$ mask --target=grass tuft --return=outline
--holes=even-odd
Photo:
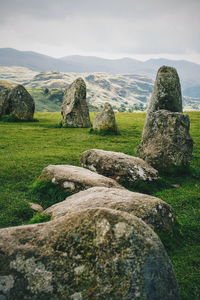
[[[44,208],[46,209],[47,208],[54,204],[62,201],[71,194],[65,191],[59,187],[59,185],[54,184],[50,181],[44,181],[36,180],[30,187],[31,198],[32,200],[31,201],[39,204]]]
[[[33,224],[46,222],[50,221],[51,217],[41,212],[37,212],[27,223],[28,224]]]

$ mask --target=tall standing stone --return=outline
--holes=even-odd
[[[12,115],[18,119],[21,120],[29,120],[33,119],[33,118],[35,107],[34,101],[32,97],[25,88],[21,85],[16,84],[5,81],[0,81],[0,118],[4,115]]]
[[[97,114],[94,120],[93,125],[93,129],[95,132],[104,133],[114,134],[118,134],[118,130],[115,118],[115,115],[111,105],[107,102],[104,105],[103,110]]]
[[[89,111],[86,100],[86,85],[83,79],[82,78],[78,78],[65,90],[64,95],[64,99],[61,112],[62,116],[62,125],[67,127],[84,128],[88,128],[91,126],[89,114]]]
[[[147,113],[145,124],[142,136],[142,140],[137,150],[138,156],[146,161],[158,170],[173,167],[187,167],[192,159],[193,142],[189,133],[190,123],[189,117],[182,113],[182,103],[181,88],[179,78],[175,68],[164,66],[159,69],[154,86],[154,88]]]
[[[150,102],[148,111],[151,112],[157,111],[162,109],[167,110],[173,112],[182,112],[182,100],[181,87],[179,77],[177,72],[175,68],[166,66],[163,66],[159,68],[156,78],[153,91]]]

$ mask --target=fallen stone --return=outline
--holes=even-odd
[[[56,220],[45,223],[0,229],[0,299],[19,300],[28,300],[49,299],[53,300],[76,299],[137,299],[141,300],[145,299],[152,300],[158,299],[167,300],[180,300],[177,284],[172,265],[158,236],[141,220],[124,212],[108,209],[88,209],[83,211],[79,211]]]
[[[106,102],[104,106],[102,111],[96,114],[96,116],[93,122],[93,131],[98,133],[117,134],[119,133],[116,122],[115,117],[115,115],[111,105],[110,104]]]
[[[83,79],[82,78],[78,78],[65,90],[64,94],[64,98],[61,112],[62,116],[62,125],[65,127],[72,127],[83,128],[81,127],[89,128],[91,125],[89,114],[89,112],[86,100],[86,85]]]
[[[50,181],[56,185],[58,185],[66,191],[71,192],[69,193],[74,193],[96,186],[108,187],[123,188],[114,180],[98,174],[87,169],[75,166],[67,165],[49,165],[48,167],[44,168],[39,179],[42,181]]]
[[[180,188],[182,186],[179,184],[172,184],[171,187],[174,188]]]
[[[167,168],[180,167],[187,167],[192,159],[193,141],[189,133],[190,124],[189,117],[184,114],[176,112],[170,112],[166,110],[159,110],[149,115],[144,129],[141,142],[137,150],[138,156],[145,160],[149,164],[158,170],[162,170]]]
[[[123,185],[131,185],[136,182],[141,181],[150,181],[158,179],[158,172],[144,161],[142,159],[128,155],[118,152],[107,151],[95,149],[91,149],[86,151],[82,153],[81,158],[81,162],[82,166],[87,168],[93,171],[108,177],[114,179],[118,182]]]
[[[35,211],[39,212],[43,212],[44,210],[42,206],[36,203],[29,202],[29,205],[31,208],[32,209]]]
[[[127,190],[120,190],[115,188],[96,187],[77,193],[72,196],[68,197],[65,201],[60,202],[48,208],[43,212],[48,215],[49,215],[53,218],[58,218],[77,211],[90,208],[95,208],[100,207],[113,209],[127,212],[142,219],[146,223],[154,229],[159,230],[170,230],[175,223],[175,216],[170,206],[166,203],[160,199],[155,197],[139,193],[132,192]]]
[[[0,83],[0,117],[4,116],[5,115],[11,115],[20,120],[32,120],[33,118],[35,107],[34,101],[30,94],[28,92],[22,85],[16,84],[1,80]]]

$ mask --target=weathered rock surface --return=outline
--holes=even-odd
[[[123,185],[130,185],[138,181],[150,181],[158,179],[158,172],[144,161],[142,159],[128,155],[118,152],[107,151],[95,149],[91,149],[84,152],[81,156],[81,162],[82,166],[86,167],[91,170],[103,175],[114,179],[118,182]]]
[[[158,71],[154,87],[154,90],[150,102],[147,114],[141,142],[137,150],[138,156],[143,159],[151,165],[159,170],[167,168],[180,167],[184,167],[188,166],[192,158],[193,142],[191,137],[189,134],[190,123],[189,118],[187,115],[182,114],[182,100],[180,82],[176,69],[169,67],[163,65]]]
[[[139,156],[152,166],[159,170],[164,168],[177,167],[187,167],[192,159],[193,141],[189,133],[190,123],[189,118],[186,114],[171,112],[164,110],[160,110],[153,113],[149,117],[143,132],[142,140],[139,146],[137,151]]]
[[[86,100],[86,85],[83,79],[82,78],[78,78],[65,90],[64,95],[64,99],[61,112],[62,116],[62,125],[68,127],[76,127],[80,128],[82,127],[89,128],[91,125],[89,114],[89,112]]]
[[[108,187],[123,188],[114,180],[98,174],[87,169],[75,166],[67,165],[49,165],[48,167],[44,168],[40,176],[40,180],[45,181],[51,181],[53,183],[58,185],[66,191],[74,193],[96,186]]]
[[[119,134],[115,118],[115,115],[111,105],[110,104],[106,102],[104,106],[102,111],[96,114],[96,116],[93,122],[93,131],[101,133],[101,132],[105,133],[114,134]]]
[[[124,299],[153,300],[157,299],[168,300],[180,300],[176,281],[172,266],[162,244],[156,234],[141,220],[124,212],[108,209],[89,209],[77,212],[47,223],[0,229],[0,298],[10,300],[33,300],[44,299],[55,300],[78,299]]]
[[[48,215],[49,215],[53,218],[58,218],[66,215],[73,212],[77,212],[84,209],[101,207],[113,209],[127,212],[142,219],[146,223],[155,229],[162,230],[170,230],[175,223],[175,216],[170,206],[162,200],[158,198],[143,194],[139,193],[131,192],[127,190],[121,190],[114,188],[95,187],[75,194],[69,197],[65,200],[50,207],[43,212]]]
[[[164,109],[173,112],[182,112],[182,100],[181,87],[179,77],[177,72],[175,68],[167,66],[164,66],[160,67],[157,73],[156,80],[155,80],[153,92],[150,100],[149,109],[148,107],[149,112],[152,112]]]
[[[4,115],[12,115],[16,117],[17,119],[22,120],[29,120],[33,119],[34,112],[35,108],[34,100],[33,99],[26,89],[21,85],[16,84],[1,80],[0,83],[0,117]]]

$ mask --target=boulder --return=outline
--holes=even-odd
[[[111,105],[110,104],[106,102],[104,106],[102,111],[96,114],[96,116],[93,122],[93,131],[98,133],[117,134],[119,133],[118,130],[116,123],[115,116],[114,112]]]
[[[91,149],[86,151],[82,153],[81,158],[81,162],[82,166],[86,167],[91,170],[103,175],[114,179],[118,182],[123,185],[130,186],[134,183],[140,181],[150,181],[158,179],[158,172],[144,161],[142,159],[121,153],[117,152],[107,151],[95,149]]]
[[[16,118],[20,120],[32,120],[33,118],[35,107],[34,101],[30,94],[28,92],[22,85],[16,84],[1,80],[0,83],[0,118],[4,115],[12,115]]]
[[[121,190],[114,188],[97,187],[93,187],[85,191],[80,192],[73,195],[69,197],[64,201],[58,203],[48,208],[43,212],[48,215],[49,215],[53,218],[58,218],[70,213],[85,209],[91,208],[95,208],[100,207],[113,209],[127,212],[140,218],[146,223],[156,230],[170,230],[175,223],[175,216],[170,206],[166,203],[160,199],[155,197],[139,193],[132,192],[127,190]]]
[[[31,209],[37,212],[43,212],[44,210],[42,206],[36,203],[28,202],[30,203],[28,203]]]
[[[58,185],[67,192],[74,193],[96,186],[108,187],[123,188],[114,180],[103,176],[84,168],[68,165],[49,165],[48,167],[44,168],[39,179],[42,181],[50,181],[56,185]]]
[[[177,284],[172,265],[158,236],[141,220],[127,213],[110,209],[101,209],[97,208],[79,211],[46,223],[0,229],[0,298],[12,300],[31,300],[46,299],[55,300],[78,299],[136,299],[141,300],[145,299],[152,300],[158,299],[167,300],[180,300]]]
[[[181,87],[179,77],[177,72],[175,68],[167,66],[163,66],[159,68],[154,85],[154,87],[149,106],[148,111],[150,112],[154,112],[160,110],[167,110],[173,112],[182,112],[182,100]]]
[[[65,90],[64,94],[64,98],[61,112],[62,116],[62,125],[65,127],[76,127],[80,128],[82,127],[89,128],[91,125],[90,121],[89,112],[86,100],[86,85],[83,79],[82,78],[78,78]]]
[[[152,113],[149,117],[143,132],[142,140],[137,150],[138,155],[143,159],[149,164],[159,170],[176,167],[187,167],[192,159],[193,141],[189,133],[190,124],[189,117],[184,114],[176,112],[170,112],[166,110],[159,110],[159,111]]]

